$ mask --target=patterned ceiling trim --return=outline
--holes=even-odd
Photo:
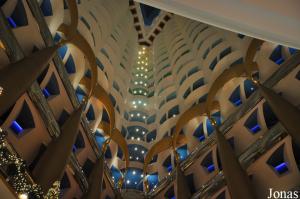
[[[144,22],[139,19],[143,17],[144,16],[139,17],[138,12],[137,10],[140,9],[139,4],[140,3],[137,3],[132,0],[130,0],[129,3],[130,10],[133,16],[133,18],[134,26],[138,34],[138,40],[140,45],[151,46],[155,38],[163,29],[165,25],[171,18],[172,14],[170,13],[164,12],[164,15],[160,21],[155,24],[152,24],[153,27],[148,31],[145,31],[145,27]]]

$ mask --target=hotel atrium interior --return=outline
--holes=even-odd
[[[7,199],[115,199],[151,199],[253,199],[284,198],[282,194],[300,193],[300,51],[300,2],[296,0],[229,0],[223,1],[177,0],[0,0],[0,198]]]

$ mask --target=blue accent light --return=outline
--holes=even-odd
[[[158,184],[159,179],[158,178],[158,173],[156,172],[157,173],[153,173],[149,175],[148,175],[147,179],[149,183],[149,186],[150,190],[154,188],[154,186]]]
[[[236,106],[238,106],[242,104],[241,98],[240,95],[240,86],[239,86],[234,89],[236,90],[234,90],[229,98],[229,101],[235,105]]]
[[[47,89],[45,87],[42,91],[42,92],[46,99],[47,98],[51,96],[51,95]]]
[[[289,48],[289,51],[291,55],[295,54],[297,51],[297,50],[293,48]]]
[[[77,147],[74,145],[73,144],[72,151],[75,153],[77,151]]]
[[[172,165],[169,165],[167,168],[168,172],[171,172],[172,170]]]
[[[282,46],[280,45],[278,45],[273,51],[270,56],[269,59],[273,61],[274,62],[279,65],[283,63],[285,61],[282,54]]]
[[[259,125],[257,124],[251,128],[251,131],[254,133],[256,133],[260,131],[261,129]]]
[[[105,141],[105,139],[100,133],[96,132],[95,137],[97,143],[100,149],[101,147],[102,149],[102,146]]]
[[[284,58],[283,59],[282,57],[278,59],[274,62],[279,65],[283,63],[284,62]]]
[[[288,168],[287,163],[284,162],[276,166],[275,167],[276,171],[280,174],[282,174],[288,171]]]
[[[214,128],[211,123],[209,119],[207,119],[206,121],[207,133],[209,137],[213,132],[214,130]]]
[[[111,167],[111,172],[116,186],[119,180],[122,175],[119,169],[118,169],[114,166]]]
[[[22,133],[24,130],[17,121],[13,121],[10,127],[17,135],[23,134]]]
[[[203,135],[198,138],[199,140],[200,141],[204,141],[205,140],[205,136]]]
[[[7,19],[9,23],[12,28],[16,28],[17,26],[14,20],[10,17],[7,18]]]
[[[177,151],[179,155],[181,161],[185,159],[186,159],[186,158],[188,155],[187,145],[185,145],[177,149]]]
[[[250,130],[253,134],[255,134],[261,130],[261,128],[258,122],[257,113],[257,109],[254,111],[253,111],[246,121],[245,120],[244,126]]]
[[[214,164],[212,164],[208,166],[207,169],[209,173],[213,172],[215,169]]]
[[[64,58],[68,49],[67,45],[65,45],[63,46],[58,49],[58,53],[62,60]]]

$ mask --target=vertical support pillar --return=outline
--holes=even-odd
[[[300,115],[300,110],[296,107],[270,89],[260,84],[258,84],[259,90],[261,94],[266,100],[277,117],[282,124],[287,130],[287,131],[292,137],[296,144],[300,146],[300,125],[299,121]]]
[[[223,169],[224,174],[230,194],[232,199],[254,199],[255,197],[254,193],[252,190],[251,186],[250,181],[245,170],[241,166],[239,161],[227,140],[225,138],[223,134],[219,131],[218,127],[215,126],[216,124],[214,120],[211,124],[214,124],[216,131],[216,133],[218,149]]]
[[[33,172],[33,178],[37,184],[41,185],[43,191],[46,192],[52,185],[56,181],[61,179],[62,175],[67,164],[70,156],[72,152],[72,147],[75,142],[77,135],[82,113],[84,108],[84,103],[78,109],[74,111],[70,117],[65,122],[61,129],[61,135],[55,139],[48,145],[46,150],[44,154],[38,163]]]

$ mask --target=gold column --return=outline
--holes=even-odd
[[[179,164],[179,162],[176,167],[176,183],[175,185],[177,189],[176,190],[176,198],[179,199],[183,199],[190,198],[192,195],[190,191],[189,186],[187,182],[187,180]]]
[[[102,188],[104,172],[104,161],[105,157],[104,156],[108,146],[111,140],[109,137],[104,143],[102,147],[102,151],[101,155],[95,164],[89,178],[89,187],[88,192],[84,195],[83,199],[93,199],[100,198],[102,192]]]
[[[31,85],[35,81],[42,71],[46,68],[48,64],[55,54],[56,50],[57,50],[58,46],[54,46],[52,47],[48,47],[36,52],[29,56],[15,63],[12,63],[0,70],[0,85],[1,89],[0,102],[0,116],[11,107],[16,101]]]
[[[34,169],[33,174],[34,179],[37,184],[41,185],[43,191],[47,192],[54,182],[61,179],[65,168],[68,162],[70,156],[72,152],[72,147],[75,142],[78,132],[80,122],[82,113],[84,109],[85,104],[82,104],[78,109],[73,112],[63,125],[61,129],[61,133],[59,137],[52,140],[47,147],[47,149]]]
[[[259,90],[261,94],[266,100],[277,117],[282,124],[287,130],[287,131],[291,136],[296,143],[296,144],[300,146],[300,122],[299,124],[300,113],[299,109],[277,94],[272,90],[258,83]]]
[[[251,187],[250,181],[245,170],[241,166],[239,161],[235,154],[230,145],[224,136],[219,130],[217,126],[215,121],[211,121],[214,126],[216,131],[217,143],[219,153],[223,169],[224,174],[230,194],[232,199],[254,199],[255,197],[254,193]]]
[[[93,199],[100,198],[101,196],[103,180],[104,168],[104,156],[101,156],[96,162],[90,175],[89,180],[89,187],[88,191],[84,197],[82,198],[85,199]]]

